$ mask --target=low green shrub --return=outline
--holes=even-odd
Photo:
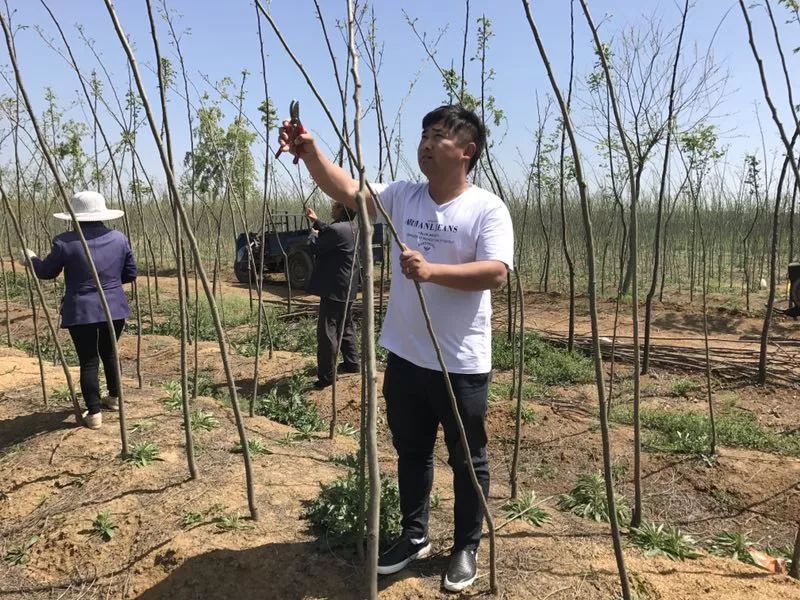
[[[604,521],[609,521],[609,509],[605,485],[605,479],[602,472],[595,472],[579,475],[577,484],[570,492],[561,495],[558,501],[558,506],[561,510],[565,510],[582,517],[592,519],[599,522]],[[627,524],[630,520],[630,510],[622,496],[615,492],[615,502],[617,519],[620,524]]]
[[[320,494],[309,503],[303,517],[308,520],[313,529],[326,539],[331,546],[340,546],[353,543],[359,537],[359,532],[366,528],[366,521],[359,520],[361,496],[355,471],[351,471],[328,484],[321,484]],[[391,478],[384,476],[381,480],[380,542],[385,545],[401,534],[401,514],[397,484]],[[364,494],[369,495],[369,489]],[[369,500],[364,499],[365,505]]]
[[[752,565],[754,562],[748,550],[753,544],[746,533],[724,531],[715,535],[707,544],[707,548],[710,553],[716,556],[732,558],[741,562]]]
[[[269,392],[258,399],[255,412],[274,421],[294,427],[300,431],[312,432],[323,430],[325,423],[317,409],[316,405],[307,398],[308,380],[302,375],[295,375],[284,385],[279,384],[272,388]]]
[[[676,527],[671,525],[651,523],[644,523],[639,527],[630,530],[630,539],[634,545],[644,550],[647,557],[664,556],[673,560],[682,560],[698,558],[699,554],[696,550],[696,541]]]

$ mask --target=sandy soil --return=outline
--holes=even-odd
[[[42,407],[37,360],[16,349],[0,349],[0,550],[4,554],[36,537],[24,566],[0,561],[0,598],[17,600],[65,598],[226,599],[362,598],[363,571],[351,550],[332,548],[309,531],[301,516],[305,503],[316,496],[318,486],[345,471],[329,459],[354,450],[356,442],[347,435],[288,444],[282,442],[291,429],[261,417],[246,418],[247,434],[262,441],[270,452],[253,458],[255,498],[261,513],[257,523],[249,519],[241,457],[229,451],[238,438],[230,408],[211,398],[199,398],[195,407],[215,413],[221,427],[197,434],[199,479],[188,479],[180,414],[166,409],[161,384],[178,376],[178,341],[168,337],[144,336],[142,354],[143,389],[136,389],[135,337],[123,338],[121,349],[126,382],[129,443],[154,442],[160,447],[160,460],[142,469],[121,461],[118,415],[105,412],[105,425],[98,433],[76,427],[68,405],[54,401]],[[600,467],[601,453],[592,385],[556,389],[528,404],[535,418],[523,428],[520,488],[535,490],[553,521],[539,529],[515,521],[497,532],[500,598],[531,600],[611,599],[618,585],[607,525],[557,511],[557,495],[571,489],[578,475]],[[722,448],[713,467],[694,457],[646,453],[642,456],[647,518],[675,523],[702,541],[722,530],[746,531],[759,544],[789,545],[800,517],[800,459],[740,449]],[[684,563],[649,557],[625,543],[626,560],[639,599],[800,600],[800,583],[733,560],[707,556]],[[392,600],[450,598],[441,588],[452,524],[452,490],[442,443],[437,450],[435,493],[441,500],[432,513],[432,537],[437,554],[397,575],[381,579],[381,596]],[[721,391],[722,402],[755,413],[762,425],[781,431],[797,426],[797,391],[789,387],[746,387]],[[503,399],[491,404],[489,418],[492,485],[490,503],[497,525],[503,522],[513,435],[512,407]],[[564,331],[564,299],[531,293],[526,299],[531,327]],[[672,374],[655,372],[644,379],[645,405],[697,409],[703,398],[673,398],[669,393]],[[307,371],[313,357],[277,351],[272,360],[263,359],[261,385],[265,388],[292,374]],[[672,306],[658,309],[659,335],[697,341],[697,315]],[[631,497],[632,430],[616,425],[611,432],[615,461],[626,496]],[[358,423],[359,378],[347,375],[339,380],[339,421]],[[716,324],[714,336],[732,343],[758,328],[758,319],[734,314]],[[200,368],[223,385],[217,345],[200,343]],[[233,373],[245,396],[252,387],[252,359],[232,356]],[[93,518],[106,510],[119,529],[107,543],[90,532]],[[393,453],[382,413],[379,450],[383,472],[393,473]],[[466,597],[489,597],[487,542],[479,557],[482,576]],[[224,532],[212,521],[217,515],[241,515],[243,527]],[[15,336],[31,326],[21,305],[11,313]],[[63,372],[49,363],[44,370],[49,390],[63,385]],[[326,417],[330,414],[329,391],[309,393]],[[180,519],[188,511],[204,513],[202,523],[183,529]],[[613,323],[613,302],[603,304],[602,326]],[[781,336],[792,334],[790,322]]]

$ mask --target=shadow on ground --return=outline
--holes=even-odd
[[[15,417],[10,419],[0,420],[0,452],[41,434],[64,429],[69,429],[77,427],[74,420],[69,420],[73,414],[71,410],[63,410],[56,412],[36,412]]]
[[[320,551],[318,544],[311,542],[296,543],[275,543],[238,551],[226,549],[216,550],[190,558],[170,573],[168,577],[139,596],[139,600],[194,600],[200,598],[204,600],[297,600],[305,598],[324,598],[340,600],[363,598],[363,572],[343,558],[339,558],[329,551]],[[391,597],[390,588],[403,580],[398,576],[380,580],[380,588]]]

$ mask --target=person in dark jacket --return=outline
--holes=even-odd
[[[64,270],[65,291],[61,307],[61,327],[68,329],[76,349],[80,365],[80,387],[87,409],[84,415],[84,425],[90,429],[99,429],[102,424],[101,407],[118,410],[119,383],[113,361],[113,348],[99,294],[76,227],[80,227],[87,242],[109,306],[117,340],[131,311],[122,285],[136,280],[137,270],[129,241],[123,233],[107,228],[102,222],[123,216],[123,211],[106,208],[104,196],[96,192],[84,191],[74,195],[70,201],[78,222],[73,224],[73,230],[60,234],[53,239],[51,253],[42,260],[27,248],[21,262],[32,268],[39,279],[54,279]],[[98,372],[102,360],[107,383],[108,397],[101,400]],[[54,218],[72,221],[70,213],[55,213]]]
[[[308,287],[309,292],[320,297],[319,314],[317,328],[317,381],[314,387],[323,388],[331,385],[340,337],[343,362],[339,367],[339,372],[356,373],[360,371],[358,348],[352,317],[352,303],[358,291],[359,268],[355,256],[355,213],[340,203],[333,203],[331,213],[333,221],[330,225],[319,219],[313,209],[307,207],[306,215],[312,222],[312,241],[311,248],[316,260]]]

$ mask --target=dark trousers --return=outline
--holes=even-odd
[[[100,389],[98,373],[100,360],[102,360],[109,395],[116,397],[119,393],[119,383],[117,379],[113,361],[113,348],[111,339],[109,335],[107,322],[76,325],[68,328],[78,355],[80,367],[80,386],[89,414],[95,414],[101,411]],[[119,339],[125,323],[124,318],[113,321],[116,338]]]
[[[429,498],[433,481],[433,452],[439,424],[443,426],[445,442],[449,453],[448,462],[453,471],[454,505],[454,549],[477,548],[480,542],[483,514],[480,499],[471,482],[468,466],[442,373],[438,371],[422,368],[393,354],[389,354],[383,387],[387,410],[387,415],[394,446],[398,454],[398,473],[403,532],[413,538],[421,538],[427,535],[429,508]],[[485,421],[490,374],[449,374],[470,449],[470,458],[484,495],[488,497],[490,476],[486,449],[487,441]]]
[[[321,297],[320,302],[317,329],[317,375],[319,380],[323,382],[331,382],[333,378],[333,368],[337,355],[337,348],[340,334],[342,334],[341,352],[345,365],[356,368],[359,364],[358,343],[352,318],[352,304]]]

